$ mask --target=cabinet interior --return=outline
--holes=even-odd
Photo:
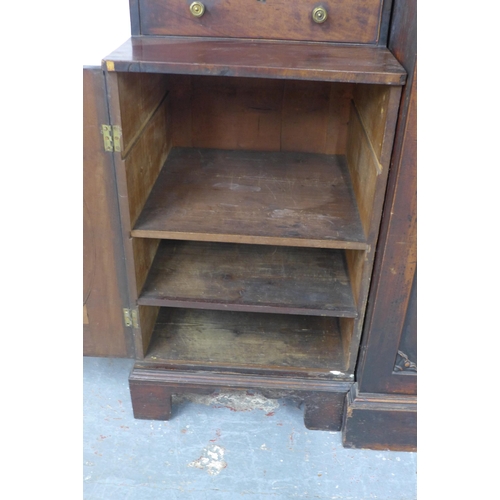
[[[374,208],[384,196],[387,165],[385,161],[390,85],[211,76],[116,72],[123,143],[120,155],[125,174],[127,215],[131,239],[135,285],[132,298],[138,303],[138,355],[146,361],[168,365],[214,367],[231,370],[280,370],[347,377],[353,374],[380,216]]]

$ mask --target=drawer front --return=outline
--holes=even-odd
[[[298,1],[288,0],[201,0],[203,14],[197,18],[189,9],[194,0],[139,0],[140,14],[140,30],[142,35],[208,36],[222,37],[317,41],[356,43],[376,43],[378,39],[381,14],[383,0],[327,0],[320,2],[313,0]],[[326,10],[326,20],[319,22],[313,21],[313,10],[322,7]],[[322,21],[325,15],[319,12],[318,20]],[[200,6],[193,8],[195,13],[200,13]]]

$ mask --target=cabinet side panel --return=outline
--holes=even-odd
[[[156,90],[155,85],[151,85],[142,77],[128,79],[126,74],[109,71],[106,75],[107,92],[110,110],[110,120],[112,125],[121,127],[123,134],[120,151],[115,151],[114,156],[121,221],[121,228],[124,247],[130,308],[135,311],[140,287],[148,270],[158,242],[154,240],[143,245],[134,243],[131,232],[134,223],[166,159],[171,146],[171,126],[167,88],[155,76],[151,77],[161,91]],[[139,359],[143,358],[150,339],[155,317],[150,311],[141,313],[140,307],[138,313],[138,327],[134,327],[135,356]],[[127,94],[128,98],[120,93],[120,88]],[[137,123],[127,123],[136,119]],[[143,94],[152,93],[153,97]],[[123,145],[128,146],[125,152]]]
[[[125,165],[131,226],[133,226],[139,215],[166,159],[171,148],[170,119],[168,108],[168,99],[165,99],[145,127],[125,159]]]
[[[363,269],[367,258],[366,252],[357,250],[345,250],[346,261],[354,300],[357,306],[360,303],[363,280]]]
[[[138,306],[138,313],[140,325],[141,332],[142,346],[142,353],[141,358],[145,356],[149,348],[155,325],[160,309],[159,307],[145,306]]]
[[[378,184],[378,179],[380,171],[378,162],[374,154],[360,118],[354,106],[351,109],[351,117],[349,125],[349,135],[347,145],[347,161],[354,191],[356,198],[361,220],[365,234],[368,237],[370,233],[370,229],[373,213],[373,205]]]
[[[349,130],[347,157],[357,201],[367,240],[374,246],[377,241],[382,211],[386,190],[386,180],[387,180],[401,93],[401,87],[389,87],[375,86],[375,90],[371,89],[369,85],[357,85],[354,94],[354,102],[351,108],[351,119]]]
[[[137,292],[137,296],[140,296],[141,291],[149,273],[155,257],[161,240],[151,238],[132,238],[132,244],[134,255]],[[149,347],[156,319],[159,312],[159,307],[150,307],[138,306],[138,314],[140,323],[141,337],[141,357],[145,357]]]
[[[355,371],[351,359],[350,360],[353,341],[353,335],[355,331],[357,320],[350,318],[339,318],[339,327],[341,335],[342,346],[344,361],[344,370],[352,372]]]
[[[379,162],[381,161],[382,149],[384,139],[385,125],[387,116],[389,92],[386,86],[376,85],[363,85],[357,84],[354,90],[354,101],[362,123],[375,154]]]
[[[118,84],[123,136],[123,143],[122,156],[126,156],[128,152],[163,100],[167,92],[167,88],[168,76],[163,74],[141,73],[128,73],[124,74],[119,74]]]
[[[415,395],[417,390],[416,359],[416,325],[417,213],[417,6],[416,0],[395,0],[390,33],[389,48],[408,73],[408,79],[402,95],[385,207],[375,265],[373,285],[371,289],[363,336],[363,345],[357,370],[360,392]]]
[[[84,314],[83,337],[83,354],[89,356],[132,357],[134,353],[131,329],[124,326],[123,308],[127,307],[125,268],[120,226],[120,221],[112,158],[111,154],[104,151],[100,125],[108,123],[104,76],[100,68],[84,68],[83,73],[83,134],[83,201],[84,205],[83,236],[83,262],[84,285],[83,294]]]
[[[354,280],[359,318],[355,321],[349,348],[348,367],[353,368],[356,361],[372,272],[374,252],[377,242],[386,187],[390,154],[393,142],[395,125],[401,91],[400,87],[384,88],[380,87],[375,92],[365,85],[355,88],[350,120],[346,155],[353,187],[367,241],[370,247],[365,253],[363,259],[350,253],[347,260],[351,276],[354,276]]]
[[[148,238],[132,238],[132,242],[135,259],[135,268],[136,276],[137,294],[139,297],[140,294],[149,272],[160,243],[160,239]]]
[[[364,336],[365,349],[359,368],[360,389],[364,392],[395,392],[413,395],[416,391],[416,373],[400,374],[397,366],[399,346],[408,314],[412,314],[411,292],[415,278],[417,257],[416,244],[417,229],[416,222],[416,205],[417,201],[416,182],[416,74],[413,78],[407,113],[403,110],[396,145],[384,219],[381,232],[380,244],[377,250],[377,261],[374,273],[374,284],[370,292],[370,307],[367,314],[366,329]],[[411,336],[416,342],[416,334]]]

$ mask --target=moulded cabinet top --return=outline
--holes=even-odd
[[[103,65],[108,71],[186,74],[200,75],[279,78],[394,85],[404,85],[406,78],[406,72],[387,48],[382,47],[325,43],[183,37],[132,37],[115,51],[103,60]]]

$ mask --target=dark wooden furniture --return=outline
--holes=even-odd
[[[258,390],[269,397],[293,396],[305,402],[305,425],[311,429],[341,430],[346,398],[352,392],[385,196],[402,89],[407,73],[385,46],[390,12],[389,2],[288,3],[280,0],[250,4],[237,0],[206,1],[202,17],[193,16],[186,1],[131,0],[132,38],[103,60],[108,118],[100,124],[109,176],[116,181],[116,196],[109,195],[119,212],[118,241],[121,268],[114,271],[120,280],[121,323],[114,333],[126,340],[133,334],[136,363],[129,382],[135,417],[166,420],[170,415],[172,394],[182,392],[211,392],[218,389]],[[329,16],[324,23],[313,22],[312,10],[325,5]]]
[[[417,51],[416,28],[416,1],[395,0],[389,46],[396,57],[408,71],[408,81],[402,94],[395,145],[381,231],[365,323],[363,340],[356,375],[356,383],[350,391],[343,426],[343,442],[346,447],[365,447],[381,449],[416,450],[417,442],[417,295],[416,214],[417,188],[416,184],[417,140]]]

